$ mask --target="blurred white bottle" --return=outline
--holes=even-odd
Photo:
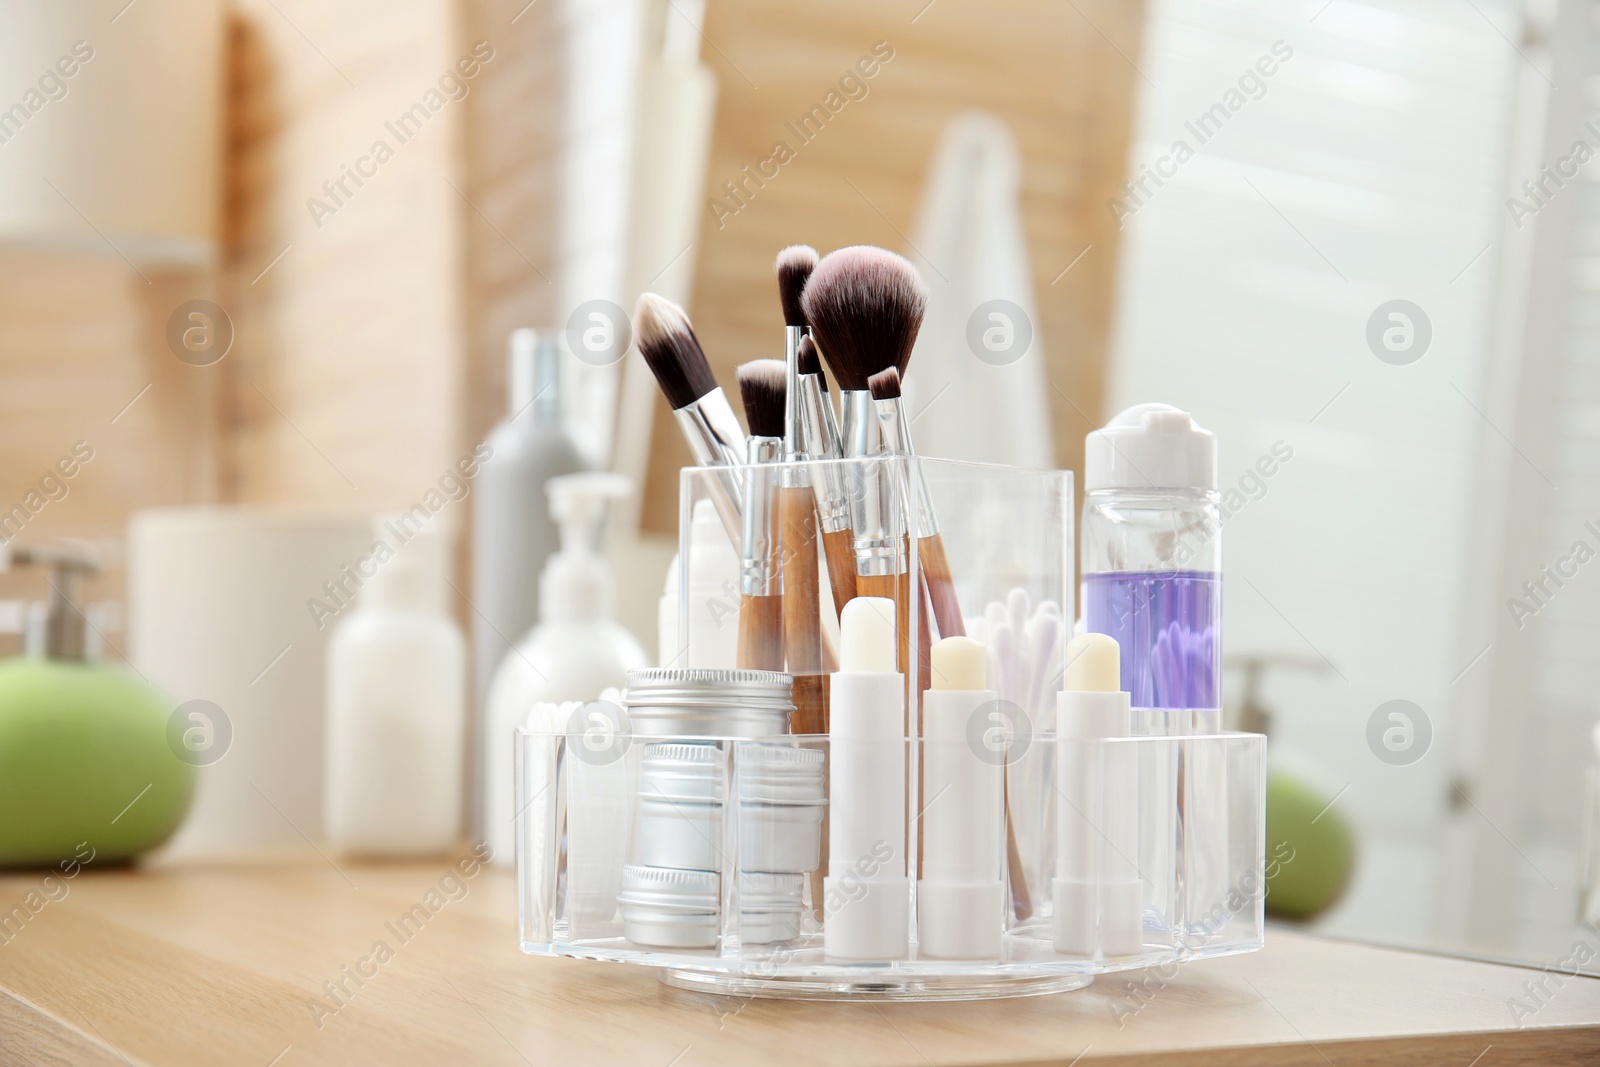
[[[445,610],[450,536],[436,525],[419,527],[404,515],[376,520],[374,551],[353,566],[364,579],[350,613],[338,623],[330,639],[326,672],[325,830],[331,843],[342,852],[387,855],[433,854],[450,849],[460,840],[466,721],[466,649],[461,630]]]
[[[562,426],[560,391],[560,349],[555,332],[520,329],[511,334],[508,371],[509,413],[486,438],[491,456],[483,463],[474,492],[472,626],[474,669],[474,703],[479,731],[485,729],[488,692],[497,667],[512,644],[538,622],[540,574],[559,544],[557,528],[550,518],[546,486],[551,478],[583,470],[586,466],[574,441]],[[481,771],[476,772],[473,782],[481,784]]]
[[[681,555],[675,555],[668,569],[659,608],[659,662],[661,666],[727,669],[736,668],[741,560],[710,499],[701,499],[695,503],[690,535],[689,586],[689,629],[686,637],[679,633],[679,594],[681,579]]]
[[[554,478],[547,484],[551,513],[561,529],[561,549],[548,560],[541,579],[539,623],[503,657],[489,690],[483,746],[480,806],[484,819],[484,837],[493,850],[493,863],[514,864],[514,732],[536,704],[597,700],[605,689],[624,687],[627,670],[649,665],[648,657],[634,636],[612,618],[613,583],[608,565],[597,548],[608,503],[628,492],[628,479],[615,473],[585,472]]]

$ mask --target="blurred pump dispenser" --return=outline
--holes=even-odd
[[[472,602],[474,606],[473,642],[475,703],[480,738],[486,729],[489,690],[497,667],[515,642],[539,621],[541,571],[558,546],[557,530],[549,515],[546,487],[552,478],[584,470],[586,465],[574,441],[562,426],[560,387],[560,349],[557,332],[520,329],[511,334],[508,376],[509,413],[486,438],[491,451],[478,476],[474,499]],[[474,779],[481,787],[484,771],[480,766]]]
[[[199,758],[187,758],[185,726],[172,704],[125,670],[88,660],[88,623],[78,599],[81,577],[98,569],[89,552],[69,543],[14,549],[0,545],[0,570],[13,564],[48,566],[51,592],[45,611],[30,613],[26,655],[0,663],[0,867],[110,863],[132,858],[161,844],[178,828],[190,804]]]
[[[339,622],[330,640],[326,674],[325,830],[332,845],[346,853],[398,856],[440,854],[457,844],[461,831],[466,718],[466,652],[461,630],[445,609],[450,536],[432,526],[415,527],[403,514],[375,521],[374,572],[360,589],[352,612]]]
[[[535,704],[596,700],[605,689],[625,687],[627,670],[647,666],[648,658],[635,637],[612,618],[613,586],[611,571],[599,549],[600,534],[609,504],[631,491],[628,478],[612,473],[584,472],[551,479],[547,487],[551,514],[561,528],[561,550],[550,557],[541,578],[539,623],[502,660],[490,688],[482,751],[481,808],[485,818],[484,835],[498,864],[514,864],[514,730],[526,720]]]

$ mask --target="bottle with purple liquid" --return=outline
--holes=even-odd
[[[1086,441],[1085,499],[1081,527],[1081,576],[1085,629],[1115,637],[1122,651],[1122,683],[1136,708],[1207,713],[1172,719],[1172,732],[1218,729],[1221,673],[1221,533],[1215,438],[1184,412],[1165,404],[1144,404],[1125,410]]]

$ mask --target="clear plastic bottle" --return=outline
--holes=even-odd
[[[330,640],[327,658],[325,824],[329,841],[340,851],[379,855],[437,854],[457,845],[461,833],[466,715],[466,648],[459,626],[445,611],[448,537],[432,526],[414,530],[403,516],[374,524],[380,546],[363,564],[377,568],[360,588],[354,610],[339,622]]]
[[[1196,425],[1189,414],[1166,404],[1141,404],[1120,413],[1105,427],[1089,434],[1086,442],[1085,497],[1080,534],[1082,596],[1085,630],[1115,637],[1121,649],[1121,681],[1135,708],[1207,711],[1195,727],[1217,729],[1221,675],[1221,520],[1215,437]]]

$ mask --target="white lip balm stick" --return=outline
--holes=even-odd
[[[906,959],[909,949],[909,883],[906,864],[906,759],[904,733],[905,676],[897,671],[896,603],[889,598],[857,597],[848,603],[841,614],[840,669],[830,677],[830,806],[829,873],[825,880],[824,952],[827,959],[843,961],[888,961]]]
[[[1090,632],[1073,639],[1067,647],[1064,689],[1058,696],[1057,753],[1058,813],[1057,869],[1053,885],[1055,949],[1062,954],[1085,957],[1134,955],[1142,949],[1142,896],[1138,871],[1137,764],[1132,746],[1093,744],[1098,740],[1127,736],[1131,729],[1130,695],[1120,690],[1120,648],[1113,637]]]
[[[943,959],[999,959],[1004,918],[1002,877],[1004,826],[1003,760],[974,749],[969,728],[974,716],[998,700],[996,692],[986,689],[986,648],[963,635],[940,640],[931,650],[931,685],[923,698],[924,747],[922,814],[923,852],[918,894],[919,956]]]

